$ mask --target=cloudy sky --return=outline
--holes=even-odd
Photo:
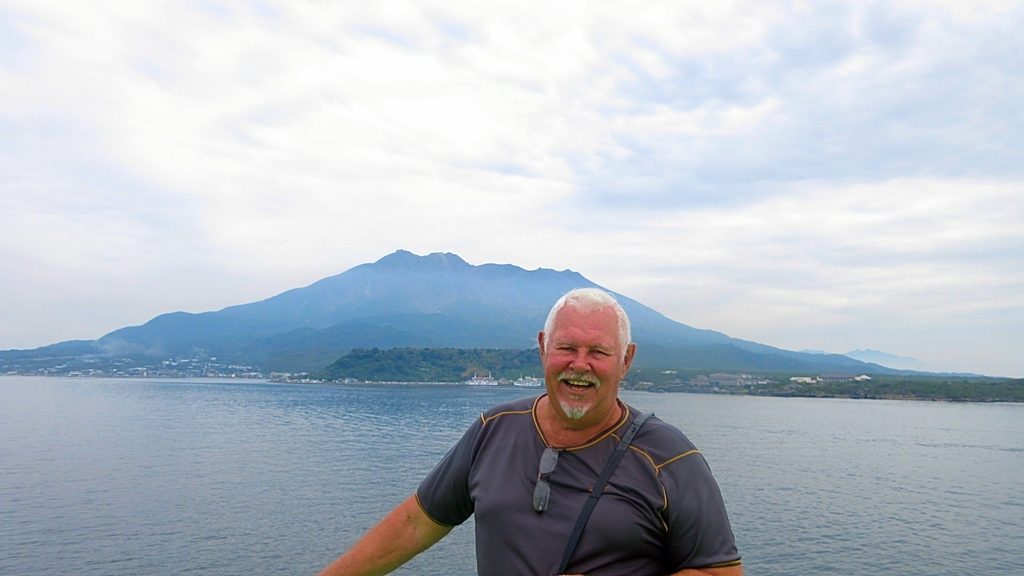
[[[943,369],[1024,377],[1024,5],[1018,1],[788,2],[433,2],[0,0],[0,348],[23,348],[100,335],[172,310],[205,311],[268,297],[404,248],[417,253],[455,252],[468,261],[573,270],[685,323],[780,347],[844,352],[863,347],[912,356]]]

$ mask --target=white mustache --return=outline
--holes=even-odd
[[[586,373],[581,373],[569,370],[565,370],[558,376],[559,380],[570,380],[583,381],[592,384],[597,388],[599,388],[601,384],[600,380],[594,375]]]

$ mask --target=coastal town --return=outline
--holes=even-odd
[[[868,374],[828,372],[819,374],[767,373],[763,374],[637,369],[621,382],[622,389],[660,393],[689,393],[820,398],[888,399],[995,402],[1024,402],[1024,381],[966,375]],[[265,381],[284,384],[333,384],[370,386],[393,385],[454,386],[542,389],[543,383],[538,374],[523,373],[512,376],[483,376],[472,372],[462,377],[419,381],[392,377],[372,377],[325,373],[265,371],[262,367],[198,355],[194,357],[158,360],[119,358],[93,358],[87,357],[52,359],[48,361],[7,359],[0,364],[0,375],[16,376],[143,379],[192,379]]]
[[[263,379],[280,383],[399,383],[388,381],[366,381],[355,378],[324,379],[310,373],[266,372],[256,366],[218,362],[216,357],[141,361],[128,358],[103,359],[79,358],[56,363],[27,362],[23,364],[8,362],[0,367],[0,375],[112,378],[219,378]],[[708,391],[736,389],[777,384],[778,380],[762,375],[719,373],[701,374],[682,380],[677,377],[656,381],[641,380],[634,382],[624,380],[624,387],[633,389],[696,388]],[[785,389],[794,391],[807,384],[870,381],[871,377],[864,374],[827,373],[813,376],[790,376]],[[436,382],[446,384],[461,384],[471,386],[502,386],[541,387],[544,381],[534,376],[521,376],[517,379],[495,378],[475,374],[468,379],[452,382]],[[666,370],[661,375],[676,375],[678,371]]]
[[[641,380],[629,387],[640,389],[655,389],[667,387],[682,387],[709,390],[723,390],[775,385],[780,383],[779,376],[775,375],[771,377],[760,375],[724,373],[712,373],[708,375],[700,374],[683,380],[678,377],[656,381]],[[841,373],[827,373],[814,376],[797,375],[786,378],[788,382],[781,389],[792,391],[797,390],[806,385],[824,383],[864,382],[871,381],[872,377],[865,374]],[[663,375],[674,375],[678,372],[669,370],[660,372]]]
[[[227,378],[262,379],[267,376],[257,367],[246,365],[218,362],[216,357],[202,358],[169,359],[157,361],[142,361],[129,358],[72,358],[49,362],[9,360],[0,366],[0,374],[7,375],[109,378]]]

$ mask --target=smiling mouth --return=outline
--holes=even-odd
[[[590,388],[593,388],[597,387],[597,383],[587,380],[571,378],[564,378],[559,381],[575,392],[583,392]]]

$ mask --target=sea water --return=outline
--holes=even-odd
[[[0,377],[0,575],[58,572],[105,575],[178,574],[225,575],[314,574],[398,503],[412,494],[420,480],[485,408],[538,390],[493,387],[288,385],[254,382]],[[622,399],[681,428],[703,452],[722,488],[747,575],[834,574],[1024,574],[1024,405],[776,398],[625,392]],[[397,572],[408,575],[475,574],[472,520]]]

